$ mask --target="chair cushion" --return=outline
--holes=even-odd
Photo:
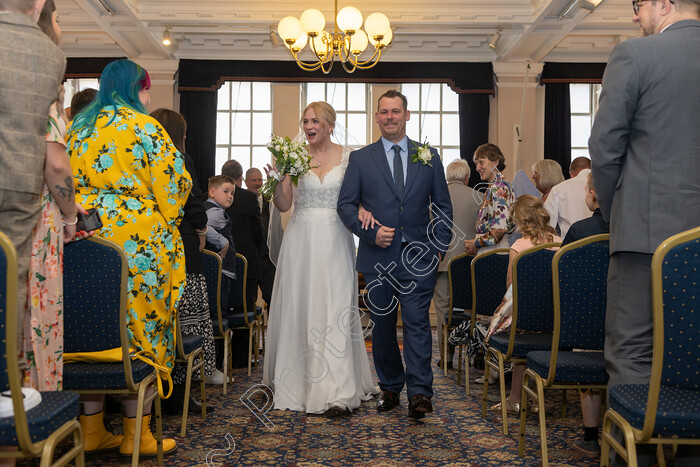
[[[230,326],[233,328],[242,327],[246,326],[244,313],[239,313],[237,314],[226,314],[226,318],[229,322]],[[256,319],[254,312],[248,312],[248,322],[251,323]]]
[[[222,327],[224,332],[228,331],[229,327],[229,323],[227,319],[226,318],[222,318]],[[213,327],[214,332],[214,336],[222,336],[219,332],[219,327],[216,321]]]
[[[451,318],[450,327],[455,327],[457,326],[463,322],[471,319],[471,315],[470,313],[466,313],[462,310],[456,311],[458,310],[454,310],[452,315]]]
[[[123,363],[74,362],[74,363],[64,363],[64,370],[63,381],[64,389],[84,390],[93,389],[124,389],[127,387],[124,375]],[[131,361],[131,365],[134,382],[138,383],[150,374],[154,372],[154,368],[146,363],[138,359]]]
[[[183,349],[185,354],[188,355],[195,351],[203,346],[203,338],[198,335],[183,335],[182,338]]]
[[[42,401],[39,405],[26,412],[31,442],[41,441],[49,437],[51,433],[67,422],[79,416],[78,394],[68,391],[55,391],[51,392],[41,392]],[[19,444],[16,434],[14,416],[10,417],[0,418],[0,446],[15,446]]]
[[[568,382],[584,384],[603,384],[607,382],[608,377],[605,369],[604,360],[604,356],[602,351],[583,351],[579,352],[565,351],[558,351],[557,358],[555,382]],[[548,377],[551,355],[551,351],[535,351],[527,354],[526,361],[527,367],[545,379]]]
[[[547,350],[551,348],[552,338],[552,333],[520,333],[515,335],[515,344],[513,350],[513,358],[525,358],[529,352],[541,350]],[[505,355],[508,349],[510,333],[509,330],[501,333],[492,335],[489,341],[489,346]]]
[[[677,435],[682,438],[700,438],[700,391],[696,390],[661,385],[660,390],[654,434],[666,436]],[[649,384],[626,384],[612,387],[609,393],[609,407],[624,417],[634,428],[642,429],[645,416],[649,388]]]

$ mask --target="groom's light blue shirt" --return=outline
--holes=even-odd
[[[385,153],[390,170],[393,178],[394,178],[394,167],[393,163],[394,157],[394,152],[393,147],[395,143],[392,142],[386,139],[382,135],[381,141],[385,150]],[[405,136],[400,142],[396,143],[401,147],[400,156],[403,168],[404,184],[405,186],[407,174],[408,152],[407,153],[408,145],[408,140],[407,136]]]

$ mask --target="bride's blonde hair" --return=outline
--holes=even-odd
[[[303,109],[299,123],[300,128],[303,134],[303,122],[304,116],[309,109],[313,109],[317,119],[321,121],[326,127],[331,130],[335,127],[336,117],[336,113],[332,106],[325,102],[321,101],[317,101],[309,104]]]

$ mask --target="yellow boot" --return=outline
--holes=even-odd
[[[150,414],[143,417],[142,421],[140,437],[140,456],[153,456],[157,455],[157,441],[150,429],[150,420],[151,416]],[[124,436],[120,448],[120,455],[129,456],[133,455],[136,422],[136,418],[123,417],[124,429]],[[175,451],[177,447],[174,439],[163,439],[163,453],[168,454]]]
[[[80,415],[79,419],[84,439],[84,447],[85,453],[90,453],[118,448],[122,442],[123,435],[113,435],[105,429],[103,418],[104,412],[102,411],[95,414],[89,415]]]

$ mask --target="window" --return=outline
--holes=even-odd
[[[582,156],[590,158],[588,147],[588,141],[596,112],[598,107],[598,99],[601,88],[601,84],[570,84],[571,131],[571,155],[572,159]]]
[[[401,84],[401,91],[408,99],[408,109],[411,113],[410,119],[407,123],[407,133],[409,137],[422,143],[428,141],[430,145],[438,150],[442,158],[445,167],[452,161],[460,158],[459,103],[458,95],[445,84],[431,83],[422,83],[418,84]]]
[[[324,101],[331,105],[336,112],[336,129],[331,139],[338,144],[356,147],[364,146],[369,143],[368,139],[370,120],[368,116],[368,85],[364,83],[306,83],[304,87],[303,100],[305,108],[310,102]]]
[[[218,173],[225,162],[231,159],[236,159],[242,166],[244,172],[251,167],[261,168],[270,162],[270,154],[266,147],[272,132],[272,88],[270,82],[225,82],[218,92],[216,140],[216,172]]]
[[[88,88],[99,89],[99,78],[80,78],[78,79],[68,79],[63,83],[65,92],[64,99],[64,107],[66,108],[70,107],[71,100],[74,95],[79,92],[83,90]]]

